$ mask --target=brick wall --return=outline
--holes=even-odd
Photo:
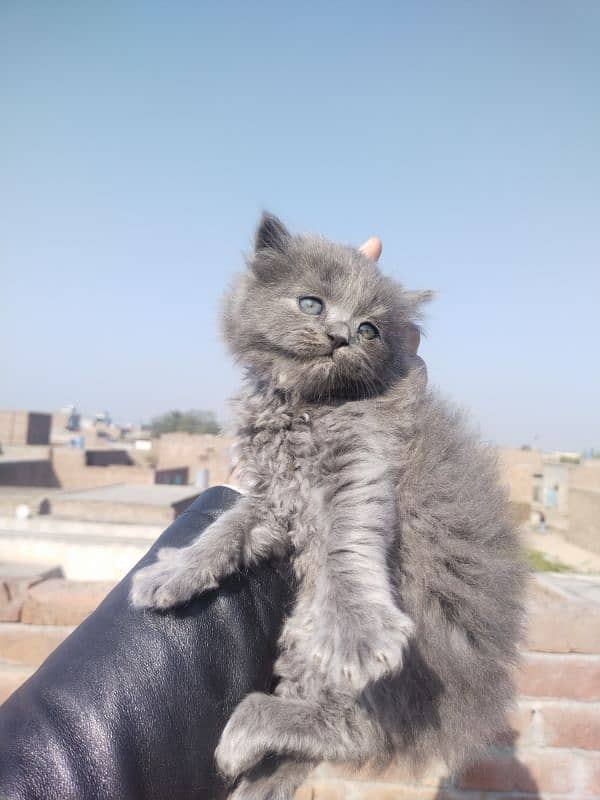
[[[510,716],[511,733],[490,750],[489,755],[459,776],[449,776],[439,769],[434,769],[417,783],[413,782],[398,768],[393,768],[383,775],[375,776],[371,774],[351,775],[328,765],[321,766],[299,792],[296,800],[597,800],[600,796],[600,603],[591,602],[589,593],[578,594],[548,579],[540,578],[531,586],[529,638],[518,676],[520,695],[518,707]]]
[[[539,576],[533,583],[529,600],[529,635],[518,676],[520,695],[518,706],[510,717],[511,733],[498,742],[486,757],[459,776],[450,777],[441,769],[434,769],[417,783],[413,782],[396,766],[379,776],[366,773],[353,775],[328,765],[320,766],[298,793],[297,800],[598,800],[600,796],[600,585],[600,579],[555,578]],[[24,640],[47,653],[66,632],[53,626],[77,624],[108,590],[99,583],[85,584],[34,577],[23,588],[19,608],[14,608],[15,586],[2,595],[2,578],[0,574],[0,619],[38,624],[35,631],[26,624],[9,627],[4,632],[0,623],[0,702],[32,671],[2,673],[2,651],[7,661],[14,657],[15,643],[24,647]],[[33,635],[40,637],[44,631],[43,641],[31,642]],[[12,642],[12,657],[6,638]]]

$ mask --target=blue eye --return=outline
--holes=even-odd
[[[363,322],[358,328],[358,334],[363,338],[367,340],[372,340],[379,336],[378,329],[372,324],[367,322]]]
[[[321,314],[323,310],[323,302],[318,298],[311,296],[306,296],[299,298],[298,303],[300,309],[307,314],[316,316]]]

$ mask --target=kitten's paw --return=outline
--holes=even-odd
[[[252,774],[262,769],[260,765],[249,774],[245,775],[239,783],[229,800],[292,800],[297,789],[311,769],[311,765],[292,762],[285,764],[269,773],[268,768],[268,762],[265,762],[264,774]]]
[[[405,654],[415,629],[414,623],[407,615],[395,608],[392,612],[382,614],[380,623],[371,633],[361,654],[363,678],[367,677],[367,683],[371,683],[383,677],[397,673],[402,669]]]
[[[134,574],[131,587],[130,598],[133,606],[139,608],[167,609],[188,602],[193,596],[217,587],[214,577],[208,570],[200,570],[186,562],[185,549],[164,548],[159,551],[157,561]]]
[[[325,639],[315,653],[315,665],[322,675],[326,683],[335,689],[355,694],[360,692],[368,685],[397,672],[402,668],[405,651],[414,632],[414,624],[407,615],[395,609],[381,609],[368,627],[363,627],[350,620],[338,626],[337,632]]]
[[[243,778],[231,796],[230,794],[229,800],[290,800],[294,795],[287,791],[287,786],[280,787],[272,779],[268,779],[255,781]]]
[[[259,693],[253,693],[245,698],[236,709],[224,729],[218,746],[215,752],[215,760],[220,771],[227,779],[234,779],[258,764],[269,751],[264,748],[261,738],[262,726],[258,724],[263,695]]]

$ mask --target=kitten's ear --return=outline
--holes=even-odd
[[[281,253],[285,252],[291,238],[291,235],[283,223],[274,215],[264,212],[257,230],[255,240],[255,253],[268,249]]]
[[[409,354],[415,356],[417,353],[420,344],[421,338],[421,333],[420,328],[416,325],[411,323],[408,330],[407,337],[407,342],[406,346]]]
[[[421,304],[431,301],[436,295],[433,291],[427,290],[425,291],[411,291],[403,292],[404,299],[407,301],[408,305],[409,316],[414,320],[418,320],[422,317]],[[417,355],[421,339],[421,328],[414,322],[410,322],[406,336],[406,347],[409,354],[413,356]]]
[[[407,302],[412,313],[418,316],[420,312],[420,308],[422,304],[432,301],[435,297],[435,292],[431,290],[425,290],[421,291],[403,291],[403,299]]]

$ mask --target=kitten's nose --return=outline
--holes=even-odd
[[[333,349],[336,349],[340,347],[347,346],[348,344],[348,340],[345,336],[337,334],[331,334],[331,333],[327,335],[332,344]]]
[[[340,323],[330,327],[327,333],[329,339],[332,345],[332,350],[349,345],[349,328],[344,324]]]

